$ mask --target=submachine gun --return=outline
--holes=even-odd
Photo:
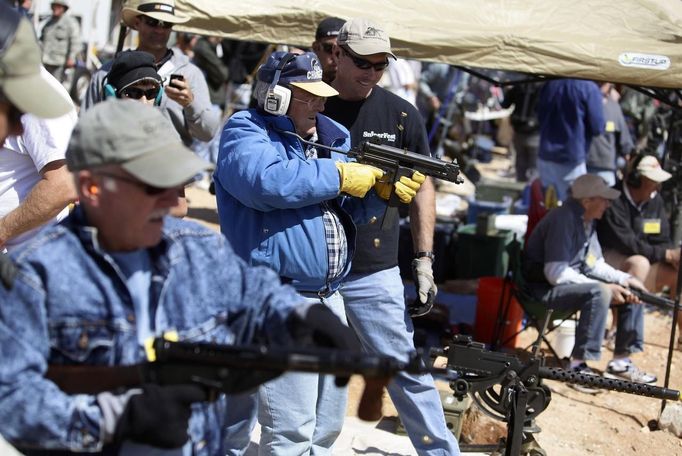
[[[534,424],[534,419],[548,407],[551,400],[551,390],[542,383],[544,379],[584,385],[609,390],[673,401],[680,400],[680,391],[645,384],[607,378],[600,376],[583,374],[558,368],[544,367],[544,360],[534,354],[527,362],[522,362],[516,355],[486,350],[484,344],[472,341],[468,336],[456,335],[446,349],[431,351],[437,356],[447,356],[447,368],[455,372],[457,378],[449,382],[456,397],[460,399],[469,394],[485,414],[507,423],[507,436],[504,440],[505,456],[516,456],[521,455],[542,456],[546,454],[532,436],[541,430]]]
[[[366,142],[362,142],[356,147],[348,151],[338,149],[305,140],[299,135],[293,132],[278,129],[278,132],[294,137],[304,144],[346,155],[354,159],[359,163],[374,166],[381,169],[385,172],[382,182],[387,182],[392,185],[399,181],[402,176],[411,177],[416,170],[425,175],[456,183],[462,183],[463,179],[460,175],[460,168],[456,161],[448,162],[394,147]],[[398,215],[399,199],[393,190],[388,201],[388,205],[382,220],[381,229],[386,230],[390,228]]]

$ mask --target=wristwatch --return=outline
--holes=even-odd
[[[431,251],[419,251],[421,252],[416,252],[414,256],[415,259],[427,257],[433,261],[435,260],[435,256],[433,252]]]

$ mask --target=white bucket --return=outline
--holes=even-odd
[[[555,335],[553,347],[560,359],[566,358],[570,358],[575,342],[576,321],[572,319],[569,319],[562,322],[556,319],[553,323],[554,326],[559,326],[554,330]]]

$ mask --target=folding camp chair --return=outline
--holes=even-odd
[[[514,338],[527,329],[534,328],[539,332],[536,340],[524,349],[527,350],[532,347],[534,354],[538,351],[543,341],[557,361],[562,360],[546,336],[556,329],[565,321],[576,316],[578,310],[557,310],[551,309],[529,292],[522,274],[522,243],[515,238],[506,247],[508,255],[508,270],[504,280],[498,313],[498,318],[493,340],[492,348],[496,349]],[[502,341],[504,325],[512,301],[512,297],[516,299],[526,315],[526,323],[524,327]]]

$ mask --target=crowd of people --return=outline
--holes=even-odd
[[[432,271],[435,212],[435,182],[418,172],[387,183],[382,169],[350,160],[344,153],[368,139],[431,157],[433,145],[427,132],[461,81],[456,70],[445,64],[416,65],[395,56],[383,25],[363,18],[326,18],[319,23],[310,50],[289,47],[254,58],[250,44],[177,33],[175,46],[169,45],[174,26],[189,20],[177,12],[173,1],[129,0],[123,4],[122,21],[138,34],[138,48],[120,52],[95,73],[79,112],[57,79],[74,62],[73,48],[57,38],[79,34],[68,14],[69,1],[52,1],[53,16],[38,41],[23,11],[0,2],[0,202],[0,303],[0,412],[5,418],[0,435],[27,454],[43,451],[139,455],[241,455],[247,451],[256,422],[261,426],[260,455],[330,454],[344,422],[348,392],[344,380],[321,374],[287,372],[247,393],[209,397],[204,384],[143,385],[91,394],[68,394],[48,375],[52,366],[124,366],[145,362],[154,337],[171,337],[182,341],[295,347],[315,345],[407,360],[415,351],[412,315],[428,313],[438,291]],[[513,104],[517,178],[524,181],[538,174],[545,187],[553,186],[565,202],[542,219],[527,242],[524,270],[533,292],[550,307],[581,310],[571,368],[592,374],[587,362],[600,356],[610,306],[615,306],[615,350],[606,375],[652,384],[657,376],[637,370],[629,355],[643,350],[643,307],[630,288],[675,291],[679,260],[659,192],[661,183],[671,178],[653,155],[633,157],[620,181],[617,156],[634,156],[635,148],[611,84],[572,80],[556,80],[512,88],[504,103]],[[430,375],[400,372],[385,385],[413,446],[419,455],[458,455],[459,446],[445,420],[439,393]],[[411,265],[418,300],[407,305],[398,263],[399,219],[379,223],[392,193],[407,207],[414,251]],[[218,208],[220,234],[186,220],[186,187],[210,175]],[[94,388],[105,381],[92,374],[84,381]],[[251,108],[241,95],[252,93]]]

